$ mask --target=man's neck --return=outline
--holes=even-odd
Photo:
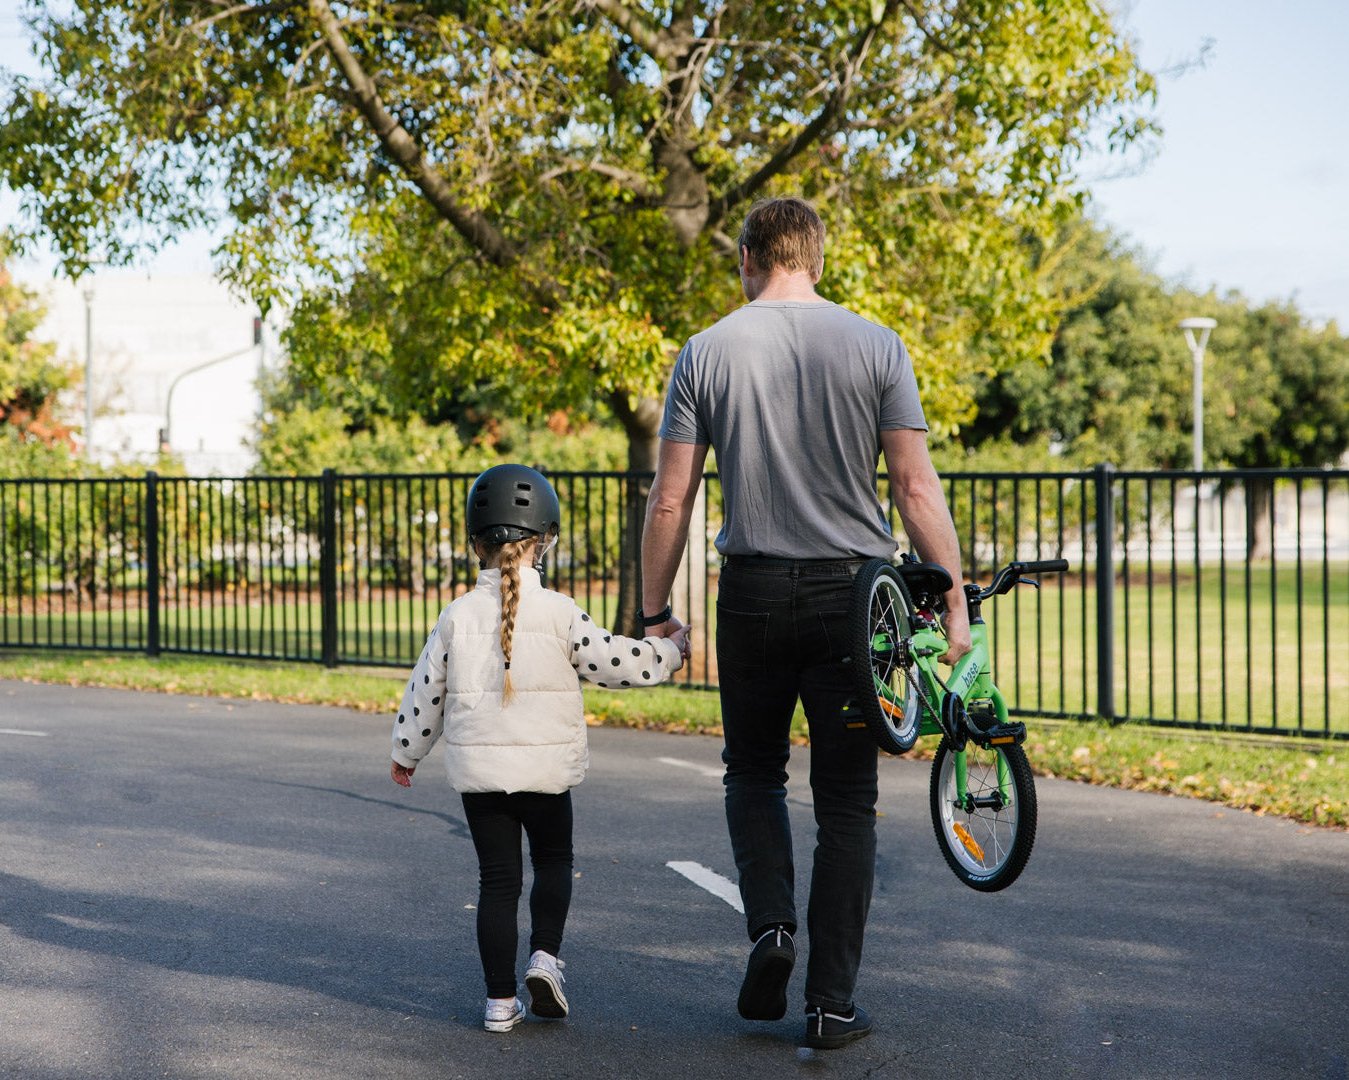
[[[815,289],[815,280],[808,271],[787,271],[774,270],[751,300],[810,302],[824,302]]]

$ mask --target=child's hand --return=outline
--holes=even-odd
[[[678,647],[683,658],[688,659],[691,654],[690,639],[691,625],[682,625],[676,630],[667,636],[669,640],[673,641]]]
[[[412,782],[411,778],[415,770],[415,766],[411,768],[405,766],[394,760],[391,764],[391,778],[397,784],[404,787],[410,787]]]

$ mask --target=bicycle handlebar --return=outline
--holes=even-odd
[[[1065,572],[1070,568],[1067,559],[1053,559],[1009,564],[1010,566],[1019,567],[1019,573],[1042,573]]]
[[[1053,559],[1052,560],[1016,561],[1011,562],[998,571],[991,585],[981,590],[976,586],[969,586],[967,590],[981,600],[1009,592],[1020,582],[1024,574],[1033,574],[1065,572],[1070,568],[1066,559]]]

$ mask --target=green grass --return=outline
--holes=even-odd
[[[1169,567],[1154,568],[1149,595],[1146,567],[1131,564],[1128,584],[1118,583],[1114,595],[1114,714],[1138,718],[1295,733],[1349,732],[1349,611],[1349,572],[1342,567],[1297,574],[1295,567],[1281,565],[1273,572],[1267,564],[1250,569],[1206,567],[1200,575],[1178,574],[1173,584]],[[1060,584],[1047,577],[1040,592],[1022,588],[984,605],[995,647],[994,672],[998,685],[1015,709],[1079,715],[1098,712],[1096,594],[1075,574]]]
[[[1349,828],[1349,746],[1321,741],[1164,730],[1148,726],[1031,720],[1025,747],[1034,769],[1042,775],[1210,800],[1223,805],[1334,828]],[[327,669],[312,665],[169,656],[152,659],[137,655],[0,652],[0,678],[336,706],[392,716],[404,684],[406,670]],[[720,714],[716,693],[669,687],[640,692],[586,691],[586,707],[590,723],[706,735],[720,735]],[[912,754],[920,758],[935,751],[935,740],[925,739]],[[805,719],[798,712],[793,729],[798,741],[805,741]]]
[[[1165,722],[1287,734],[1349,732],[1349,566],[1316,564],[1300,574],[1294,564],[1206,567],[1201,574],[1133,561],[1114,591],[1115,715]],[[1096,649],[1098,640],[1095,589],[1076,572],[1061,579],[1046,575],[1041,591],[1022,588],[984,605],[995,647],[994,674],[1012,709],[1080,717],[1098,712]],[[321,622],[318,604],[294,597],[275,609],[235,602],[234,594],[220,593],[200,607],[166,607],[161,614],[161,644],[165,650],[201,650],[302,659],[321,655]],[[379,595],[342,601],[338,613],[338,654],[410,667],[445,596]],[[142,639],[142,608],[93,613],[87,609],[37,615],[0,611],[0,640],[41,647],[49,644],[136,648]],[[691,614],[695,627],[693,679],[716,682],[710,644],[715,634],[715,607]],[[616,597],[596,587],[588,594],[579,581],[577,599],[601,625],[614,625]]]

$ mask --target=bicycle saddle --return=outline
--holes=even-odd
[[[941,597],[952,588],[953,582],[948,572],[939,564],[932,562],[907,562],[899,564],[896,568],[908,589],[911,597],[917,602],[923,599],[935,600]]]

